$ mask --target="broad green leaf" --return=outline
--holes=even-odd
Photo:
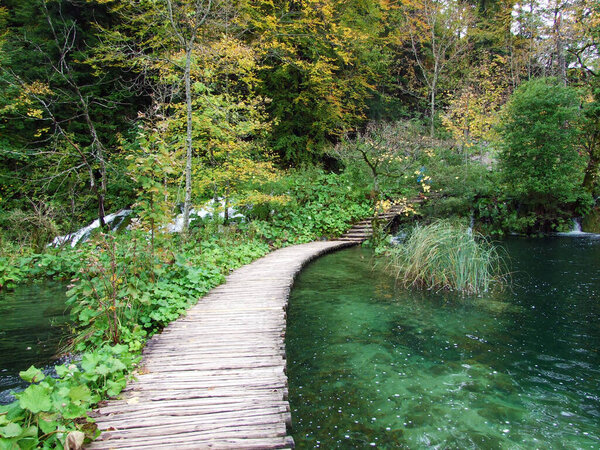
[[[107,393],[110,397],[114,397],[118,395],[124,388],[127,382],[123,379],[119,381],[115,381],[109,380],[107,382],[107,387],[108,385]]]
[[[3,427],[0,427],[0,436],[4,437],[5,438],[12,438],[20,436],[23,430],[22,430],[21,426],[15,423],[11,423]]]
[[[87,353],[83,355],[81,363],[81,367],[87,372],[93,372],[96,367],[100,362],[101,360],[100,356],[96,353]]]
[[[70,389],[69,396],[73,402],[88,402],[91,400],[91,396],[90,389],[84,385],[80,385]]]
[[[74,419],[85,416],[87,411],[87,406],[79,406],[73,403],[69,403],[61,412],[65,419]]]
[[[19,376],[25,381],[31,383],[35,383],[40,381],[46,378],[41,370],[36,368],[32,365],[25,371],[19,372]]]
[[[95,368],[95,372],[99,374],[104,376],[108,375],[111,371],[108,366],[104,364],[101,364]]]
[[[128,350],[128,345],[118,344],[116,345],[115,345],[110,348],[112,353],[116,355],[122,354],[127,352]]]
[[[54,421],[40,420],[39,419],[38,424],[43,433],[50,433],[54,431],[58,428],[60,422]]]
[[[111,372],[127,370],[125,364],[120,360],[116,358],[111,358],[110,362],[110,366]]]
[[[19,395],[19,403],[21,407],[34,413],[38,413],[42,411],[46,411],[50,410],[52,405],[50,396],[47,388],[37,385],[31,385]]]
[[[57,375],[61,378],[62,378],[67,374],[69,373],[69,369],[64,365],[56,365],[55,368]]]

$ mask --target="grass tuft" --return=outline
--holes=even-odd
[[[409,233],[404,243],[386,252],[389,258],[388,267],[405,287],[413,287],[442,290],[453,290],[469,295],[489,291],[493,285],[502,286],[507,279],[503,272],[504,262],[498,251],[485,237],[463,225],[446,220],[441,220],[426,226],[416,225]]]

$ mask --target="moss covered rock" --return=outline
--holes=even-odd
[[[586,232],[595,233],[600,233],[600,207],[597,206],[592,209],[589,214],[584,217],[582,223],[582,231]]]

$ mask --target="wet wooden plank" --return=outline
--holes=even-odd
[[[225,283],[209,293],[183,317],[166,327],[163,333],[152,338],[144,350],[142,367],[135,382],[130,383],[118,399],[110,401],[93,413],[102,435],[88,447],[94,449],[161,448],[293,448],[293,439],[287,434],[291,418],[287,395],[287,384],[284,340],[288,297],[294,278],[304,265],[321,254],[351,245],[353,242],[323,241],[289,247],[278,250],[230,274]]]

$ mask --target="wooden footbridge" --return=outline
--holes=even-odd
[[[167,326],[162,333],[150,339],[143,353],[143,363],[136,380],[127,386],[120,399],[110,401],[92,414],[102,435],[87,448],[96,449],[134,449],[138,448],[165,449],[254,449],[292,448],[295,442],[287,433],[292,419],[288,402],[285,351],[286,311],[288,296],[296,274],[311,260],[325,253],[358,243],[368,237],[369,228],[359,223],[343,240],[315,242],[281,249],[237,270],[227,277],[226,283],[214,289],[183,317]]]
[[[370,238],[373,234],[373,228],[372,226],[373,218],[368,218],[361,221],[356,224],[339,238],[338,240],[356,243],[360,243]],[[393,206],[378,216],[379,225],[384,229],[389,228],[392,223],[396,218],[404,213],[407,204],[399,204]],[[419,204],[422,202],[422,198],[416,198],[410,201],[410,205]]]

